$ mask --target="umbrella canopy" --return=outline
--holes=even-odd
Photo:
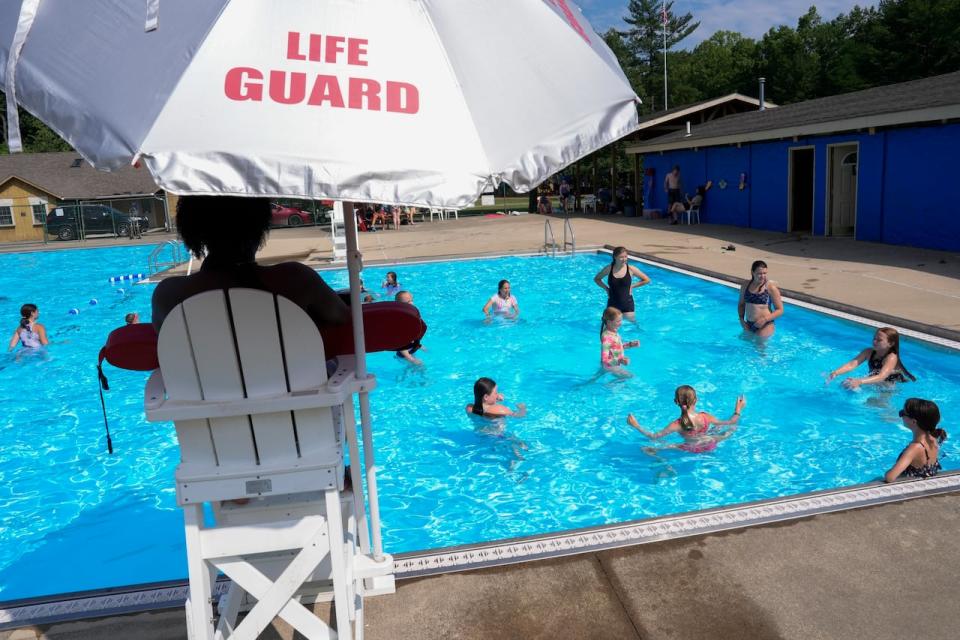
[[[637,98],[610,50],[570,0],[330,0],[238,1],[25,0],[0,4],[0,70],[21,105],[51,126],[96,167],[109,170],[141,159],[163,189],[176,193],[229,193],[463,207],[503,180],[519,191],[529,190],[569,163],[635,130]],[[19,33],[23,46],[15,66],[8,63]]]

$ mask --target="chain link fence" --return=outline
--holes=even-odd
[[[11,246],[46,244],[53,242],[83,242],[124,237],[133,239],[140,238],[145,234],[170,231],[171,225],[166,198],[159,196],[132,197],[88,200],[71,200],[53,203],[40,198],[26,197],[11,199],[0,199],[0,245]]]

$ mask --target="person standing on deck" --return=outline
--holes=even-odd
[[[680,165],[675,165],[670,173],[667,174],[664,181],[664,190],[667,195],[667,206],[666,211],[669,212],[672,210],[674,203],[683,203],[682,188],[682,182],[680,174]]]

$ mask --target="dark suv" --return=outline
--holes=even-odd
[[[51,211],[47,217],[47,232],[62,240],[71,240],[83,235],[108,233],[118,236],[129,235],[131,225],[137,224],[142,232],[148,228],[148,219],[144,217],[121,212],[106,205],[92,204],[90,205],[74,205],[60,206]],[[82,210],[82,230],[80,223],[80,214]]]

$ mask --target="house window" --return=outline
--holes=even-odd
[[[13,204],[12,200],[0,200],[0,227],[7,227],[15,225],[13,215]]]
[[[41,198],[29,197],[29,203],[31,208],[34,226],[40,226],[45,224],[47,213],[47,201]]]

